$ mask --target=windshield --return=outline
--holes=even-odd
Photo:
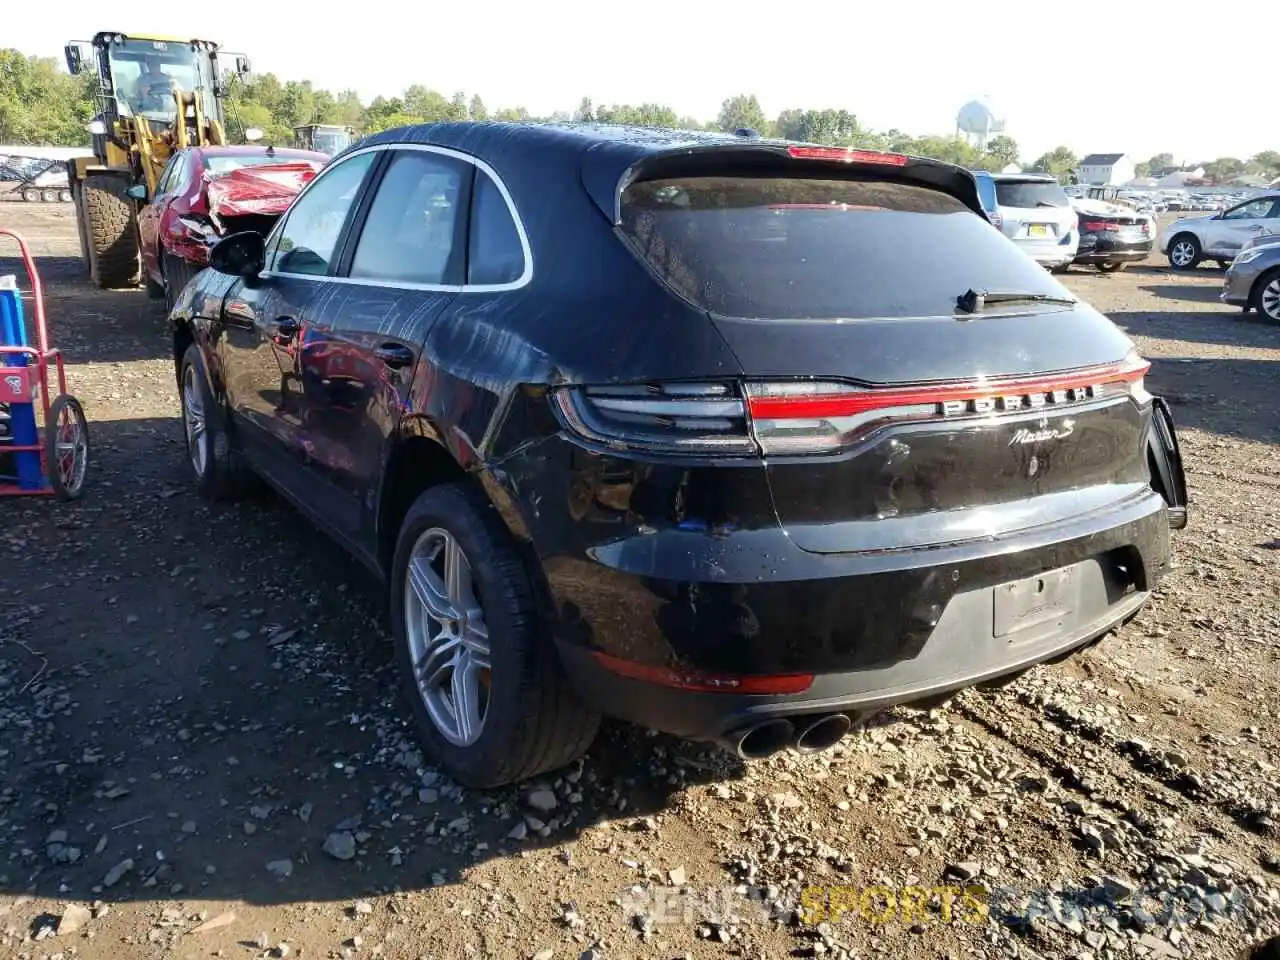
[[[1069,205],[1069,200],[1062,186],[1055,181],[996,181],[996,188],[998,199],[1001,206],[1017,208],[1032,208],[1043,206],[1065,207]]]
[[[897,318],[953,315],[957,296],[968,289],[1066,296],[1070,295],[1042,268],[957,199],[938,190],[901,182],[733,177],[643,181],[629,186],[623,196],[621,231],[662,281],[692,304],[722,316],[763,319]]]
[[[346,148],[351,143],[351,136],[344,130],[316,130],[313,136],[313,149],[327,154],[332,155]]]
[[[214,74],[212,59],[208,52],[193,50],[187,43],[134,39],[126,38],[123,42],[110,44],[108,52],[112,81],[121,115],[143,116],[151,120],[172,122],[175,118],[174,90],[198,93],[203,111],[208,118],[218,118],[216,100],[213,94]]]

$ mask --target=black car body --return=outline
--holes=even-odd
[[[1155,236],[1151,219],[1135,212],[1121,212],[1112,205],[1102,206],[1093,207],[1078,207],[1079,221],[1079,247],[1074,263],[1095,265],[1104,272],[1123,268],[1126,264],[1145,260],[1154,248]]]
[[[947,163],[730,136],[581,125],[445,124],[386,131],[335,157],[267,237],[228,237],[176,303],[174,349],[189,427],[188,442],[202,490],[221,496],[247,468],[267,479],[390,584],[392,621],[400,649],[449,642],[455,663],[413,707],[427,748],[462,781],[498,784],[559,765],[586,749],[601,713],[682,735],[731,743],[745,756],[829,746],[857,720],[887,705],[925,701],[1071,653],[1135,614],[1168,567],[1170,518],[1181,484],[1171,430],[1154,431],[1144,363],[1117,326],[1070,294],[985,221],[972,174]],[[472,671],[484,686],[479,738],[465,744],[460,720],[442,737],[441,711],[474,721],[471,692],[443,686]],[[453,632],[472,629],[482,614],[485,634],[467,661]],[[965,291],[988,292],[986,306],[956,307]],[[417,653],[400,660],[412,695]]]

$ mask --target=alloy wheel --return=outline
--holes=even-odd
[[[1263,313],[1271,320],[1280,322],[1280,275],[1273,278],[1264,286],[1259,295],[1259,305]]]
[[[1182,240],[1175,243],[1170,250],[1170,258],[1174,265],[1180,267],[1185,267],[1190,265],[1193,261],[1195,257],[1195,251],[1194,246],[1190,241]]]
[[[203,401],[203,395],[195,366],[188,364],[184,370],[182,392],[183,420],[189,456],[197,477],[203,477],[208,463],[208,445],[209,441],[206,425],[206,414]]]
[[[457,539],[444,528],[432,527],[421,534],[411,549],[405,583],[406,638],[419,696],[435,728],[450,743],[463,748],[476,742],[482,734],[488,709],[491,678],[491,656],[487,623],[479,601],[470,563]]]

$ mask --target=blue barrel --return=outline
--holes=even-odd
[[[28,346],[21,294],[13,276],[0,277],[0,344],[7,346]],[[12,440],[16,446],[37,445],[39,441],[33,398],[29,397],[25,403],[11,403],[9,409]],[[23,489],[40,490],[45,484],[38,453],[26,452],[14,454],[18,485]],[[27,367],[31,358],[25,355],[5,355],[2,362],[7,367]],[[55,429],[57,425],[46,425],[46,429]],[[56,464],[50,464],[50,469],[56,469]]]

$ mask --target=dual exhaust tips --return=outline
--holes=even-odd
[[[747,760],[762,759],[790,747],[803,754],[816,753],[833,747],[849,732],[853,724],[848,714],[838,713],[815,718],[799,718],[797,723],[781,718],[767,720],[738,729],[722,738],[722,745],[741,758]]]

